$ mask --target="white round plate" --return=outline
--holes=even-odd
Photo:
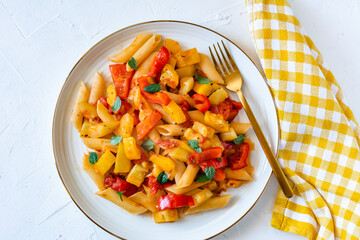
[[[255,150],[250,153],[251,162],[255,169],[253,181],[238,188],[227,190],[232,196],[227,206],[221,209],[187,216],[174,223],[160,224],[155,224],[153,218],[147,215],[134,216],[110,202],[94,194],[98,189],[82,168],[82,156],[87,149],[83,144],[77,131],[70,121],[70,117],[79,86],[80,81],[84,81],[90,87],[96,70],[106,79],[111,82],[108,66],[110,63],[107,58],[114,55],[130,43],[139,33],[148,32],[162,35],[162,39],[170,38],[178,41],[183,49],[196,47],[198,51],[209,55],[208,46],[219,41],[223,40],[230,51],[243,77],[243,91],[258,121],[274,152],[278,150],[279,128],[277,114],[273,98],[263,76],[252,62],[242,50],[225,37],[207,28],[189,23],[173,21],[154,21],[131,26],[113,33],[96,44],[78,61],[69,74],[64,84],[58,99],[53,118],[53,148],[58,172],[68,192],[75,203],[86,216],[99,226],[108,232],[120,238],[131,239],[201,239],[210,238],[219,234],[233,225],[243,217],[254,205],[260,197],[268,182],[272,171],[253,131],[249,131],[247,135],[255,144]],[[249,122],[242,109],[238,117],[243,122]]]

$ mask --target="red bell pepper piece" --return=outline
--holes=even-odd
[[[119,64],[109,65],[109,67],[111,74],[115,87],[117,94],[120,98],[124,100],[127,99],[129,92],[130,88],[131,80],[134,74],[134,71],[127,72],[126,67],[126,63],[124,64]]]
[[[123,195],[127,197],[131,196],[132,195],[138,191],[138,187],[130,183],[118,176],[112,174],[107,177],[104,182],[105,186],[109,186],[114,190],[118,192],[124,192]]]
[[[217,105],[213,105],[211,106],[210,111],[217,114],[222,114],[225,120],[230,121],[231,121],[235,118],[239,111],[242,107],[241,103],[230,99],[231,98],[228,98],[224,100],[224,101]]]
[[[160,104],[164,106],[167,106],[171,101],[171,100],[168,95],[164,92],[149,93],[144,90],[145,87],[149,85],[149,83],[147,77],[140,77],[139,79],[138,77],[138,82],[141,94],[145,97],[145,99],[151,102]]]
[[[169,194],[167,195],[159,196],[158,199],[158,208],[160,211],[168,209],[180,208],[181,207],[191,206],[195,205],[194,202],[193,197],[189,195],[173,194]]]
[[[163,46],[159,50],[157,56],[154,57],[150,70],[147,75],[148,76],[152,76],[156,74],[161,71],[164,66],[166,65],[169,60],[170,56],[170,54],[167,48]]]
[[[139,123],[136,127],[137,135],[138,140],[142,140],[156,125],[161,119],[162,118],[162,114],[157,110],[153,110],[148,116],[146,116],[144,120]]]
[[[201,169],[205,172],[205,168],[213,166],[216,169],[228,166],[228,162],[226,157],[220,157],[221,161],[217,158],[212,159],[201,162],[200,165]]]
[[[223,151],[221,147],[213,147],[211,148],[203,149],[201,153],[196,152],[189,155],[188,160],[188,164],[194,163],[198,164],[204,161],[215,158],[220,158],[222,155],[222,151]]]
[[[229,158],[229,162],[231,169],[236,170],[236,169],[240,169],[246,167],[247,165],[246,161],[248,157],[249,151],[250,148],[248,143],[244,142],[244,143],[236,146],[238,146],[236,150],[235,148],[235,153],[230,156]]]
[[[107,102],[107,98],[106,97],[101,97],[99,100],[107,109],[108,107],[109,106]]]
[[[223,169],[216,169],[215,172],[215,176],[214,174],[213,180],[217,181],[221,181],[225,179],[226,175]]]
[[[162,185],[158,182],[157,183],[157,178],[153,176],[150,176],[148,179],[147,184],[148,182],[148,187],[150,188],[150,192],[153,196],[154,195],[158,192],[157,191],[162,189]]]
[[[194,101],[194,107],[199,110],[203,112],[204,114],[210,107],[210,102],[208,98],[205,95],[196,93],[196,94],[193,95],[192,98]]]

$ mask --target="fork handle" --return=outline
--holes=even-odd
[[[249,106],[247,101],[241,91],[237,91],[236,93],[237,93],[239,97],[245,111],[248,117],[256,135],[261,145],[268,160],[277,179],[284,194],[287,198],[291,198],[293,195],[293,191],[288,180],[275,156],[268,143],[250,107]]]

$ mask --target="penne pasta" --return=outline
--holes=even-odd
[[[97,114],[102,121],[105,122],[109,123],[110,122],[114,122],[115,120],[113,116],[109,113],[107,108],[99,101],[97,103]]]
[[[96,185],[100,191],[103,190],[105,177],[97,172],[93,165],[90,163],[88,154],[84,154],[83,159],[83,168]]]
[[[165,190],[175,194],[183,194],[193,190],[202,186],[208,183],[209,182],[195,182],[190,185],[186,187],[180,188],[177,187],[177,184],[175,184],[165,188]]]
[[[96,150],[102,150],[102,149],[105,144],[110,142],[110,139],[98,138],[92,138],[84,137],[86,138],[81,138],[81,139],[86,146],[91,149]]]
[[[159,133],[160,134],[164,136],[179,136],[183,135],[186,129],[186,128],[181,126],[177,124],[167,124],[165,125],[160,125],[156,127],[156,128]]]
[[[200,53],[199,54],[200,58],[200,62],[198,64],[200,68],[201,71],[210,79],[214,82],[220,84],[224,84],[224,80],[223,79],[217,71],[215,67],[208,56],[204,54]]]
[[[81,81],[80,86],[77,96],[72,113],[71,119],[77,130],[78,128],[79,132],[82,126],[83,119],[83,115],[80,110],[79,103],[83,102],[87,102],[89,100],[89,96],[90,92],[85,85],[83,81],[82,83]]]
[[[138,51],[140,47],[144,45],[144,43],[148,41],[149,39],[153,34],[149,33],[141,33],[143,34],[139,34],[135,39],[128,47],[123,50],[118,54],[114,56],[109,58],[110,61],[123,64],[127,62],[134,54],[134,53]]]
[[[190,214],[207,211],[216,209],[221,208],[226,206],[229,200],[230,200],[231,194],[226,194],[228,195],[219,196],[211,198],[199,206],[197,206],[193,208],[188,208],[186,212],[185,211],[185,215]]]
[[[100,97],[102,96],[105,88],[105,83],[103,79],[99,73],[97,72],[96,71],[95,76],[90,93],[89,99],[89,103],[95,105]]]
[[[152,53],[151,53],[143,62],[136,70],[134,75],[133,77],[133,81],[140,77],[141,76],[147,75],[151,67],[151,65],[155,56],[156,56],[158,52],[157,51]]]
[[[204,120],[204,113],[200,112],[202,111],[196,110],[191,110],[193,111],[188,111],[188,113],[189,115],[192,120],[196,120],[200,122],[201,123],[206,125],[205,121]]]
[[[170,124],[174,124],[176,123],[172,120],[170,115],[166,112],[165,111],[161,105],[154,103],[150,103],[150,104],[153,108],[154,109],[158,110],[162,115],[162,119],[166,121],[166,122]]]
[[[186,168],[185,164],[183,164],[185,163],[177,160],[174,160],[175,164],[175,174],[174,179],[175,177],[175,182],[177,185],[180,181],[181,177],[183,174]]]
[[[110,188],[104,189],[106,190],[96,192],[96,195],[100,196],[108,200],[122,208],[132,214],[136,215],[141,214],[147,211],[147,209],[139,204],[131,200],[125,196],[122,196],[122,201],[116,191]]]
[[[199,165],[195,164],[190,164],[188,165],[187,165],[186,169],[182,175],[180,181],[179,179],[179,183],[175,186],[178,188],[182,188],[187,187],[192,184],[200,168]]]
[[[146,41],[134,54],[132,57],[136,60],[137,66],[140,66],[143,61],[146,57],[150,55],[151,52],[157,47],[161,40],[161,36],[159,35],[154,35]],[[127,71],[131,71],[132,69],[129,65],[128,63],[127,65]]]
[[[146,194],[142,192],[138,192],[134,194],[130,196],[129,195],[129,199],[143,206],[152,212],[157,212],[156,202],[150,202],[148,199]]]
[[[239,180],[248,181],[252,180],[252,177],[247,173],[245,169],[232,170],[231,168],[225,168],[224,170],[226,178],[228,179],[232,179]]]

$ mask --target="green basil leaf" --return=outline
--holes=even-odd
[[[196,177],[195,182],[204,182],[209,181],[208,177],[204,174],[202,175],[200,175],[197,179]]]
[[[188,140],[188,145],[195,150],[195,149],[199,147],[199,144],[197,140]]]
[[[143,89],[147,92],[150,93],[152,93],[159,92],[161,89],[160,84],[151,84],[147,86]]]
[[[218,161],[221,162],[222,162],[222,158],[218,158]]]
[[[94,164],[98,162],[98,157],[97,153],[93,152],[91,152],[89,158],[89,162],[92,164]]]
[[[142,148],[148,151],[152,150],[154,147],[154,142],[152,140],[148,139],[149,140],[145,140],[141,145]]]
[[[118,111],[120,109],[121,105],[121,101],[120,97],[117,97],[116,100],[111,109],[113,111]]]
[[[110,144],[112,145],[116,145],[120,143],[122,139],[122,136],[113,136],[111,139]]]
[[[211,82],[211,80],[198,74],[198,73],[196,70],[195,76],[197,81],[201,84],[206,84]]]
[[[122,195],[127,191],[122,191],[120,192],[116,192],[119,196],[121,200],[122,202],[123,200]]]
[[[245,138],[245,134],[241,134],[239,135],[238,136],[235,140],[233,140],[234,143],[238,145],[243,143]]]
[[[202,149],[199,147],[198,147],[193,150],[197,151],[195,152],[202,153]]]
[[[157,182],[161,184],[163,184],[167,182],[168,181],[168,177],[167,173],[163,172],[161,172],[157,177]]]
[[[205,170],[205,174],[209,180],[213,179],[213,178],[215,174],[215,168],[212,166],[208,167],[206,167]]]
[[[128,61],[128,65],[133,69],[136,70],[137,66],[137,63],[134,57],[133,57]]]

